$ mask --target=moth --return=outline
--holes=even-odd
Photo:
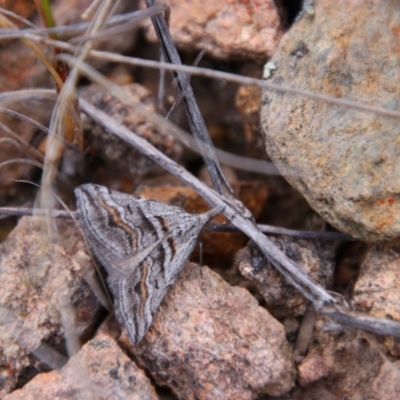
[[[93,253],[108,273],[107,281],[114,298],[115,313],[119,322],[125,326],[133,344],[138,343],[148,331],[154,315],[169,289],[185,265],[196,244],[199,233],[207,222],[222,211],[218,207],[200,215],[186,213],[181,208],[156,201],[140,198],[108,189],[98,185],[86,184],[78,187],[75,192],[79,214],[79,221],[85,237]]]

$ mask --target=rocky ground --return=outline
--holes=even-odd
[[[161,304],[144,339],[133,346],[125,328],[116,321],[104,270],[93,257],[76,223],[71,219],[53,219],[51,241],[39,216],[3,217],[0,221],[0,392],[5,399],[388,399],[399,398],[400,350],[398,339],[341,326],[313,309],[309,301],[295,289],[242,233],[203,231],[196,250]],[[240,85],[221,80],[191,76],[191,83],[214,145],[229,152],[274,163],[280,172],[270,175],[223,166],[224,172],[236,195],[260,223],[304,231],[347,233],[349,238],[271,236],[272,242],[321,286],[344,297],[351,308],[368,316],[400,321],[399,184],[397,118],[313,98]],[[264,79],[270,82],[398,112],[400,6],[395,2],[317,0],[302,13],[294,2],[228,0],[224,2],[170,0],[170,32],[185,64],[192,64],[200,51],[207,50],[198,66]],[[75,209],[74,187],[90,181],[117,190],[181,207],[188,212],[204,213],[209,207],[197,193],[82,113],[83,150],[64,152],[54,186],[68,208]],[[90,63],[120,87],[132,101],[131,105],[122,104],[107,91],[84,77],[78,81],[77,96],[95,105],[207,183],[211,182],[200,156],[152,120],[151,115],[168,111],[178,96],[168,73],[163,104],[156,102],[160,76],[156,70],[90,58]],[[48,127],[53,103],[37,101],[6,104],[0,111],[0,163],[24,157],[11,139],[14,132],[32,146],[29,154],[45,156],[46,137],[36,126],[3,110],[8,107]],[[0,92],[33,88],[54,88],[54,81],[42,63],[20,40],[3,40],[0,49]],[[33,207],[37,188],[19,180],[40,183],[41,169],[21,162],[0,167],[0,206]],[[115,53],[158,60],[159,54],[156,36],[148,18],[132,31],[102,39],[95,48]],[[53,10],[58,25],[77,23],[90,0],[53,1]],[[1,4],[38,25],[42,25],[31,2],[22,0]],[[170,121],[185,130],[190,129],[181,104],[171,114]],[[120,1],[119,14],[144,6],[141,2]],[[267,77],[263,66],[268,60],[273,62]],[[51,58],[49,46],[42,50]],[[222,216],[212,222],[223,222]]]

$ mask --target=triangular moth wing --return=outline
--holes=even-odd
[[[123,262],[144,251],[162,238],[157,236],[157,232],[145,228],[146,220],[137,198],[132,195],[120,193],[98,185],[86,184],[78,187],[75,191],[77,202],[77,207],[80,213],[79,221],[92,251],[110,275],[118,275],[122,278],[130,275],[135,263],[130,264]]]
[[[108,272],[110,288],[114,296],[117,319],[126,326],[133,344],[140,341],[151,325],[153,315],[160,305],[168,290],[186,263],[196,244],[198,235],[205,224],[222,210],[215,209],[201,215],[190,215],[180,208],[155,201],[137,198],[133,196],[113,191],[100,186],[86,184],[76,189],[77,205],[81,214],[80,219],[84,232],[93,252]],[[151,247],[151,251],[138,268],[135,261],[135,254]],[[133,265],[128,264],[131,256]],[[159,241],[158,247],[153,245]],[[160,241],[163,236],[167,239]]]

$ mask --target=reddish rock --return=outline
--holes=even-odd
[[[22,389],[16,391],[4,397],[4,400],[50,400],[57,399],[61,400],[104,399],[158,400],[158,397],[144,371],[140,370],[124,353],[110,336],[104,335],[99,335],[84,345],[77,355],[71,358],[65,366],[59,371],[54,371],[38,375]]]
[[[301,386],[306,386],[313,382],[314,382],[329,375],[329,371],[324,362],[323,358],[320,356],[313,354],[314,355],[307,356],[301,363],[298,367],[298,381]]]
[[[384,242],[399,243],[400,231],[400,182],[398,178],[400,171],[398,159],[400,140],[398,119],[384,117],[379,114],[361,111],[345,106],[336,106],[306,97],[267,90],[263,94],[262,122],[267,152],[289,182],[305,196],[313,208],[331,224],[342,231],[368,242]],[[272,74],[271,82],[399,111],[400,88],[396,81],[400,63],[399,42],[400,13],[394,2],[369,1],[321,0],[315,3],[315,16],[305,16],[284,35],[272,60],[277,68]]]
[[[66,348],[65,341],[71,353],[78,350],[80,339],[92,333],[102,310],[100,303],[92,292],[87,282],[93,271],[78,229],[73,221],[58,221],[60,236],[55,236],[52,245],[43,238],[42,218],[24,217],[0,248],[0,376],[2,384],[0,394],[3,395],[30,379],[39,372],[54,367],[60,368],[65,361]]]
[[[291,395],[291,400],[299,400],[316,398],[321,399],[354,399],[389,400],[398,399],[400,392],[400,372],[398,366],[398,358],[387,357],[379,348],[379,340],[373,336],[360,331],[345,329],[332,330],[332,323],[325,317],[319,316],[316,324],[315,335],[308,354],[303,362],[310,365],[301,364],[299,368],[299,381],[301,375],[307,371],[311,374],[306,378],[320,378],[308,384],[306,388],[296,388]],[[309,368],[314,366],[314,372]]]
[[[265,62],[274,52],[282,34],[282,27],[275,2],[271,0],[250,1],[244,0],[215,1],[211,0],[195,0],[190,2],[183,0],[169,0],[165,3],[171,7],[170,26],[172,37],[178,48],[191,51],[206,49],[208,54],[216,58],[251,59]],[[147,23],[146,37],[151,41],[157,41],[154,31]]]
[[[188,264],[174,284],[154,318],[152,326],[142,341],[134,347],[130,346],[128,336],[123,336],[123,341],[140,365],[148,371],[159,385],[168,386],[180,399],[252,399],[263,393],[276,396],[287,393],[293,385],[294,375],[293,364],[283,326],[278,322],[264,309],[258,306],[257,301],[244,289],[231,287],[218,276],[206,267],[201,269],[195,264]]]

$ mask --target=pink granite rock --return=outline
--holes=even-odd
[[[97,336],[82,347],[78,354],[71,358],[61,371],[54,371],[38,375],[22,389],[16,391],[4,397],[4,400],[51,400],[55,399],[64,400],[98,399],[129,400],[157,400],[158,397],[150,381],[146,376],[144,371],[140,370],[124,353],[110,336],[102,334]]]
[[[318,355],[314,354],[305,358],[298,367],[298,381],[301,386],[306,386],[313,382],[314,382],[329,375],[329,371],[327,367],[324,363],[323,358]]]
[[[165,3],[171,7],[170,28],[173,39],[178,48],[191,51],[206,49],[208,54],[216,58],[229,58],[264,61],[270,57],[274,52],[282,34],[282,27],[276,3],[271,0],[250,1],[246,0],[215,1],[211,0],[193,0],[189,2],[185,0],[169,0]],[[147,38],[151,41],[156,41],[155,31],[147,23]]]
[[[91,334],[102,311],[102,307],[85,279],[91,276],[93,267],[86,253],[80,233],[73,221],[60,221],[58,226],[62,234],[53,238],[55,242],[51,244],[43,238],[41,218],[24,217],[0,248],[0,380],[2,384],[0,394],[4,395],[16,387],[22,385],[40,371],[61,367],[66,361],[66,341],[70,351],[74,352],[78,349],[80,340]]]
[[[294,368],[284,329],[267,311],[259,306],[257,302],[245,289],[231,287],[216,274],[204,266],[201,270],[198,265],[189,263],[185,268],[171,289],[154,318],[152,326],[142,341],[136,347],[129,346],[129,339],[125,337],[124,342],[140,365],[147,370],[159,385],[168,386],[181,399],[251,399],[263,393],[277,396],[288,392],[294,384]]]
[[[379,340],[373,336],[360,331],[346,329],[330,331],[326,328],[332,328],[331,324],[326,317],[318,316],[314,333],[314,338],[307,355],[299,367],[299,379],[300,383],[309,385],[305,388],[297,387],[291,394],[291,400],[315,399],[327,399],[331,400],[348,399],[394,400],[398,398],[400,391],[400,371],[398,365],[398,358],[389,357],[382,352],[379,345]],[[310,383],[309,379],[315,381]]]

